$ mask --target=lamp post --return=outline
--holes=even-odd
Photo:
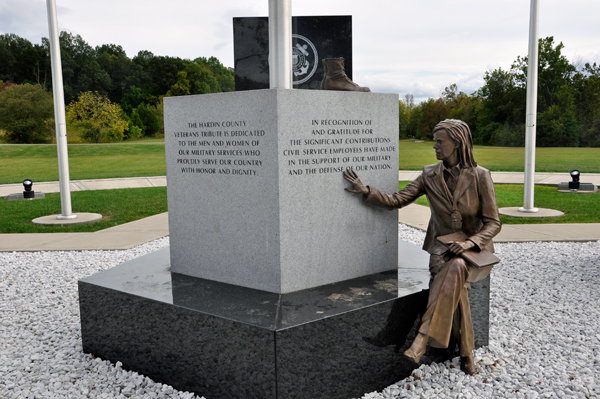
[[[67,143],[66,130],[66,123],[61,61],[59,40],[56,7],[55,0],[47,0],[47,8],[49,27],[49,35],[54,103],[56,136],[59,174],[60,193],[61,201],[61,215],[57,215],[57,219],[75,219],[77,215],[72,214],[70,188],[70,184]]]
[[[536,132],[537,106],[538,66],[538,36],[539,14],[539,0],[531,0],[528,61],[527,88],[526,125],[525,160],[524,189],[524,202],[523,207],[519,208],[519,212],[535,213],[540,210],[534,207],[534,186],[535,164]]]

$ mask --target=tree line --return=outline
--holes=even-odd
[[[82,139],[97,142],[151,136],[161,131],[163,120],[162,97],[167,96],[234,91],[234,73],[232,68],[225,67],[214,57],[191,60],[165,56],[157,56],[148,51],[141,51],[130,59],[120,45],[107,44],[93,48],[78,35],[60,32],[60,43],[65,97],[69,127],[77,129]],[[475,144],[506,146],[523,146],[525,141],[527,57],[518,57],[507,71],[500,68],[484,73],[484,84],[476,93],[469,94],[459,91],[456,84],[446,87],[440,97],[415,104],[413,96],[409,94],[399,102],[399,138],[431,139],[433,127],[441,120],[448,118],[461,119],[470,125]],[[539,40],[537,146],[600,146],[600,66],[596,64],[571,64],[562,53],[563,43],[555,44],[553,36]],[[49,41],[44,37],[39,45],[13,34],[0,35],[0,128],[9,142],[22,143],[53,141],[54,129]]]
[[[81,36],[62,31],[59,36],[63,76],[64,91],[68,122],[73,126],[81,130],[82,137],[91,141],[109,141],[154,135],[162,129],[162,96],[199,94],[234,91],[234,69],[223,66],[216,57],[199,57],[193,60],[155,55],[149,51],[141,51],[131,59],[120,45],[106,44],[92,48]],[[51,141],[54,130],[53,122],[52,87],[49,41],[44,37],[41,44],[35,44],[14,34],[0,34],[0,128],[6,132],[9,141],[22,143]],[[91,127],[90,121],[97,121]]]
[[[483,86],[471,95],[458,91],[456,83],[446,87],[438,99],[431,98],[415,105],[413,96],[408,94],[400,102],[399,130],[401,138],[414,137],[420,139],[432,139],[432,129],[440,120],[451,118],[463,120],[470,126],[475,144],[505,146],[524,146],[525,140],[526,106],[526,91],[528,58],[519,56],[507,71],[500,68],[485,73]],[[539,39],[538,99],[537,105],[536,145],[542,147],[600,147],[600,64],[571,64],[562,53],[563,43],[556,44],[553,37]]]

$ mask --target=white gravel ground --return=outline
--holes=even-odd
[[[422,366],[409,377],[379,392],[367,393],[361,398],[544,398],[548,397],[581,398],[600,397],[600,292],[596,286],[600,281],[600,242],[579,243],[541,243],[497,244],[497,252],[502,260],[492,273],[490,346],[476,350],[478,374],[472,378],[460,372],[457,361]],[[42,252],[30,253],[0,253],[0,398],[199,398],[191,393],[177,391],[136,373],[122,370],[120,363],[112,364],[83,353],[80,340],[77,280],[162,247],[169,243],[166,238],[125,251]],[[423,232],[401,225],[399,229],[401,238],[420,245],[424,236]]]

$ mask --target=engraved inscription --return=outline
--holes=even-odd
[[[284,173],[290,176],[300,176],[339,173],[349,168],[360,171],[392,169],[397,144],[391,138],[384,135],[370,119],[357,119],[329,118],[331,119],[307,119],[305,127],[299,127],[297,137],[280,143],[280,154],[284,160]],[[223,121],[195,121],[186,123],[187,129],[172,133],[176,139],[178,156],[176,162],[180,172],[188,174],[207,174],[241,176],[259,176],[264,165],[263,152],[263,144],[267,136],[265,129],[258,126],[251,126],[251,122],[243,120]]]
[[[396,146],[389,137],[380,136],[370,119],[312,119],[302,138],[289,140],[282,153],[286,160],[287,175],[294,176],[336,173],[340,173],[348,167],[357,170],[383,170],[392,168],[392,162]]]
[[[187,123],[188,131],[181,131],[172,133],[177,138],[178,154],[176,161],[181,173],[194,174],[211,174],[241,176],[259,176],[263,163],[261,156],[261,144],[266,134],[265,130],[251,128],[248,121],[230,120],[232,121],[196,121]]]

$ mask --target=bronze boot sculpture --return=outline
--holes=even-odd
[[[324,71],[324,79],[322,80],[320,90],[351,91],[370,92],[369,87],[362,87],[351,81],[345,73],[344,62],[344,58],[327,58],[322,60]]]

